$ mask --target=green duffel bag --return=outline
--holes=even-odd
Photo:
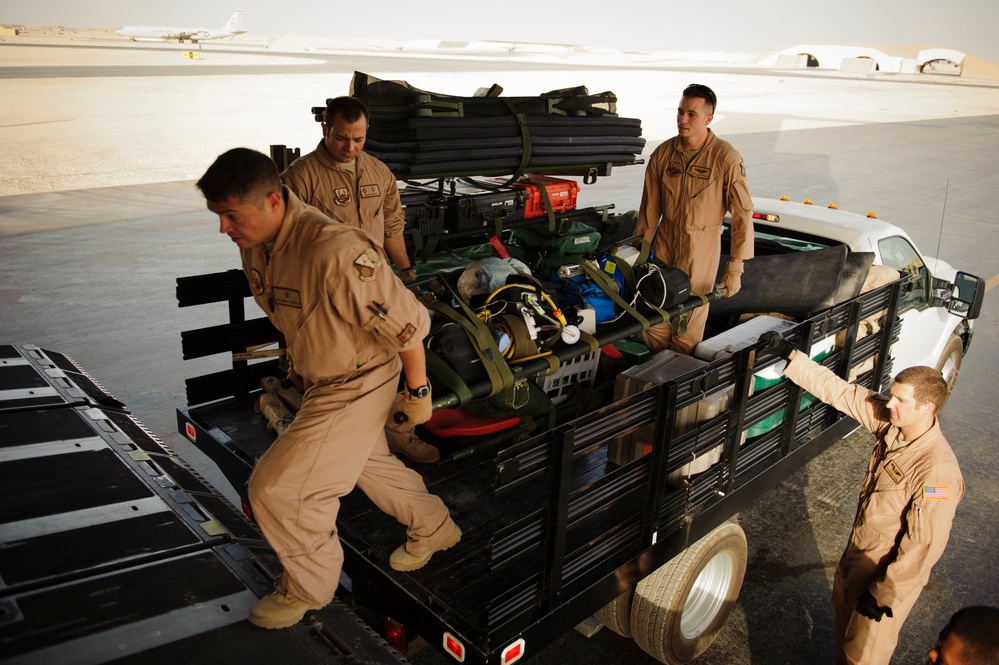
[[[572,220],[565,235],[552,235],[544,224],[531,227],[523,227],[512,230],[512,243],[523,248],[527,257],[525,261],[535,272],[535,276],[544,279],[552,279],[553,273],[562,265],[579,263],[586,257],[592,257],[596,252],[601,241],[601,233],[592,227],[582,222]]]

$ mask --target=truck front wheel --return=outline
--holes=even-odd
[[[736,601],[744,579],[748,555],[745,533],[740,526],[732,522],[726,522],[706,535],[669,562],[641,581],[636,587],[631,609],[631,633],[636,643],[648,654],[667,665],[680,665],[696,658],[708,648],[717,636]]]

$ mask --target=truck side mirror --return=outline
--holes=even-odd
[[[964,272],[959,271],[956,275],[952,289],[952,294],[947,308],[950,313],[969,319],[974,319],[979,316],[984,296],[984,286],[981,278]]]

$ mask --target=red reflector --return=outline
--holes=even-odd
[[[196,431],[192,423],[186,421],[185,426],[185,434],[192,442],[196,442]]]
[[[525,655],[526,649],[526,643],[524,639],[520,639],[503,649],[501,656],[501,663],[504,665],[508,665],[518,661]]]
[[[383,620],[386,637],[386,639],[395,649],[404,654],[408,649],[408,641],[404,625],[386,616]]]
[[[446,631],[443,636],[443,644],[445,651],[453,657],[458,663],[464,662],[465,656],[465,649],[463,645],[456,637]]]
[[[250,506],[247,502],[242,502],[242,509],[244,514],[248,519],[253,520],[252,510]]]

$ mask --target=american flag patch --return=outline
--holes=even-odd
[[[949,500],[949,486],[939,486],[923,485],[923,498],[928,499]]]

